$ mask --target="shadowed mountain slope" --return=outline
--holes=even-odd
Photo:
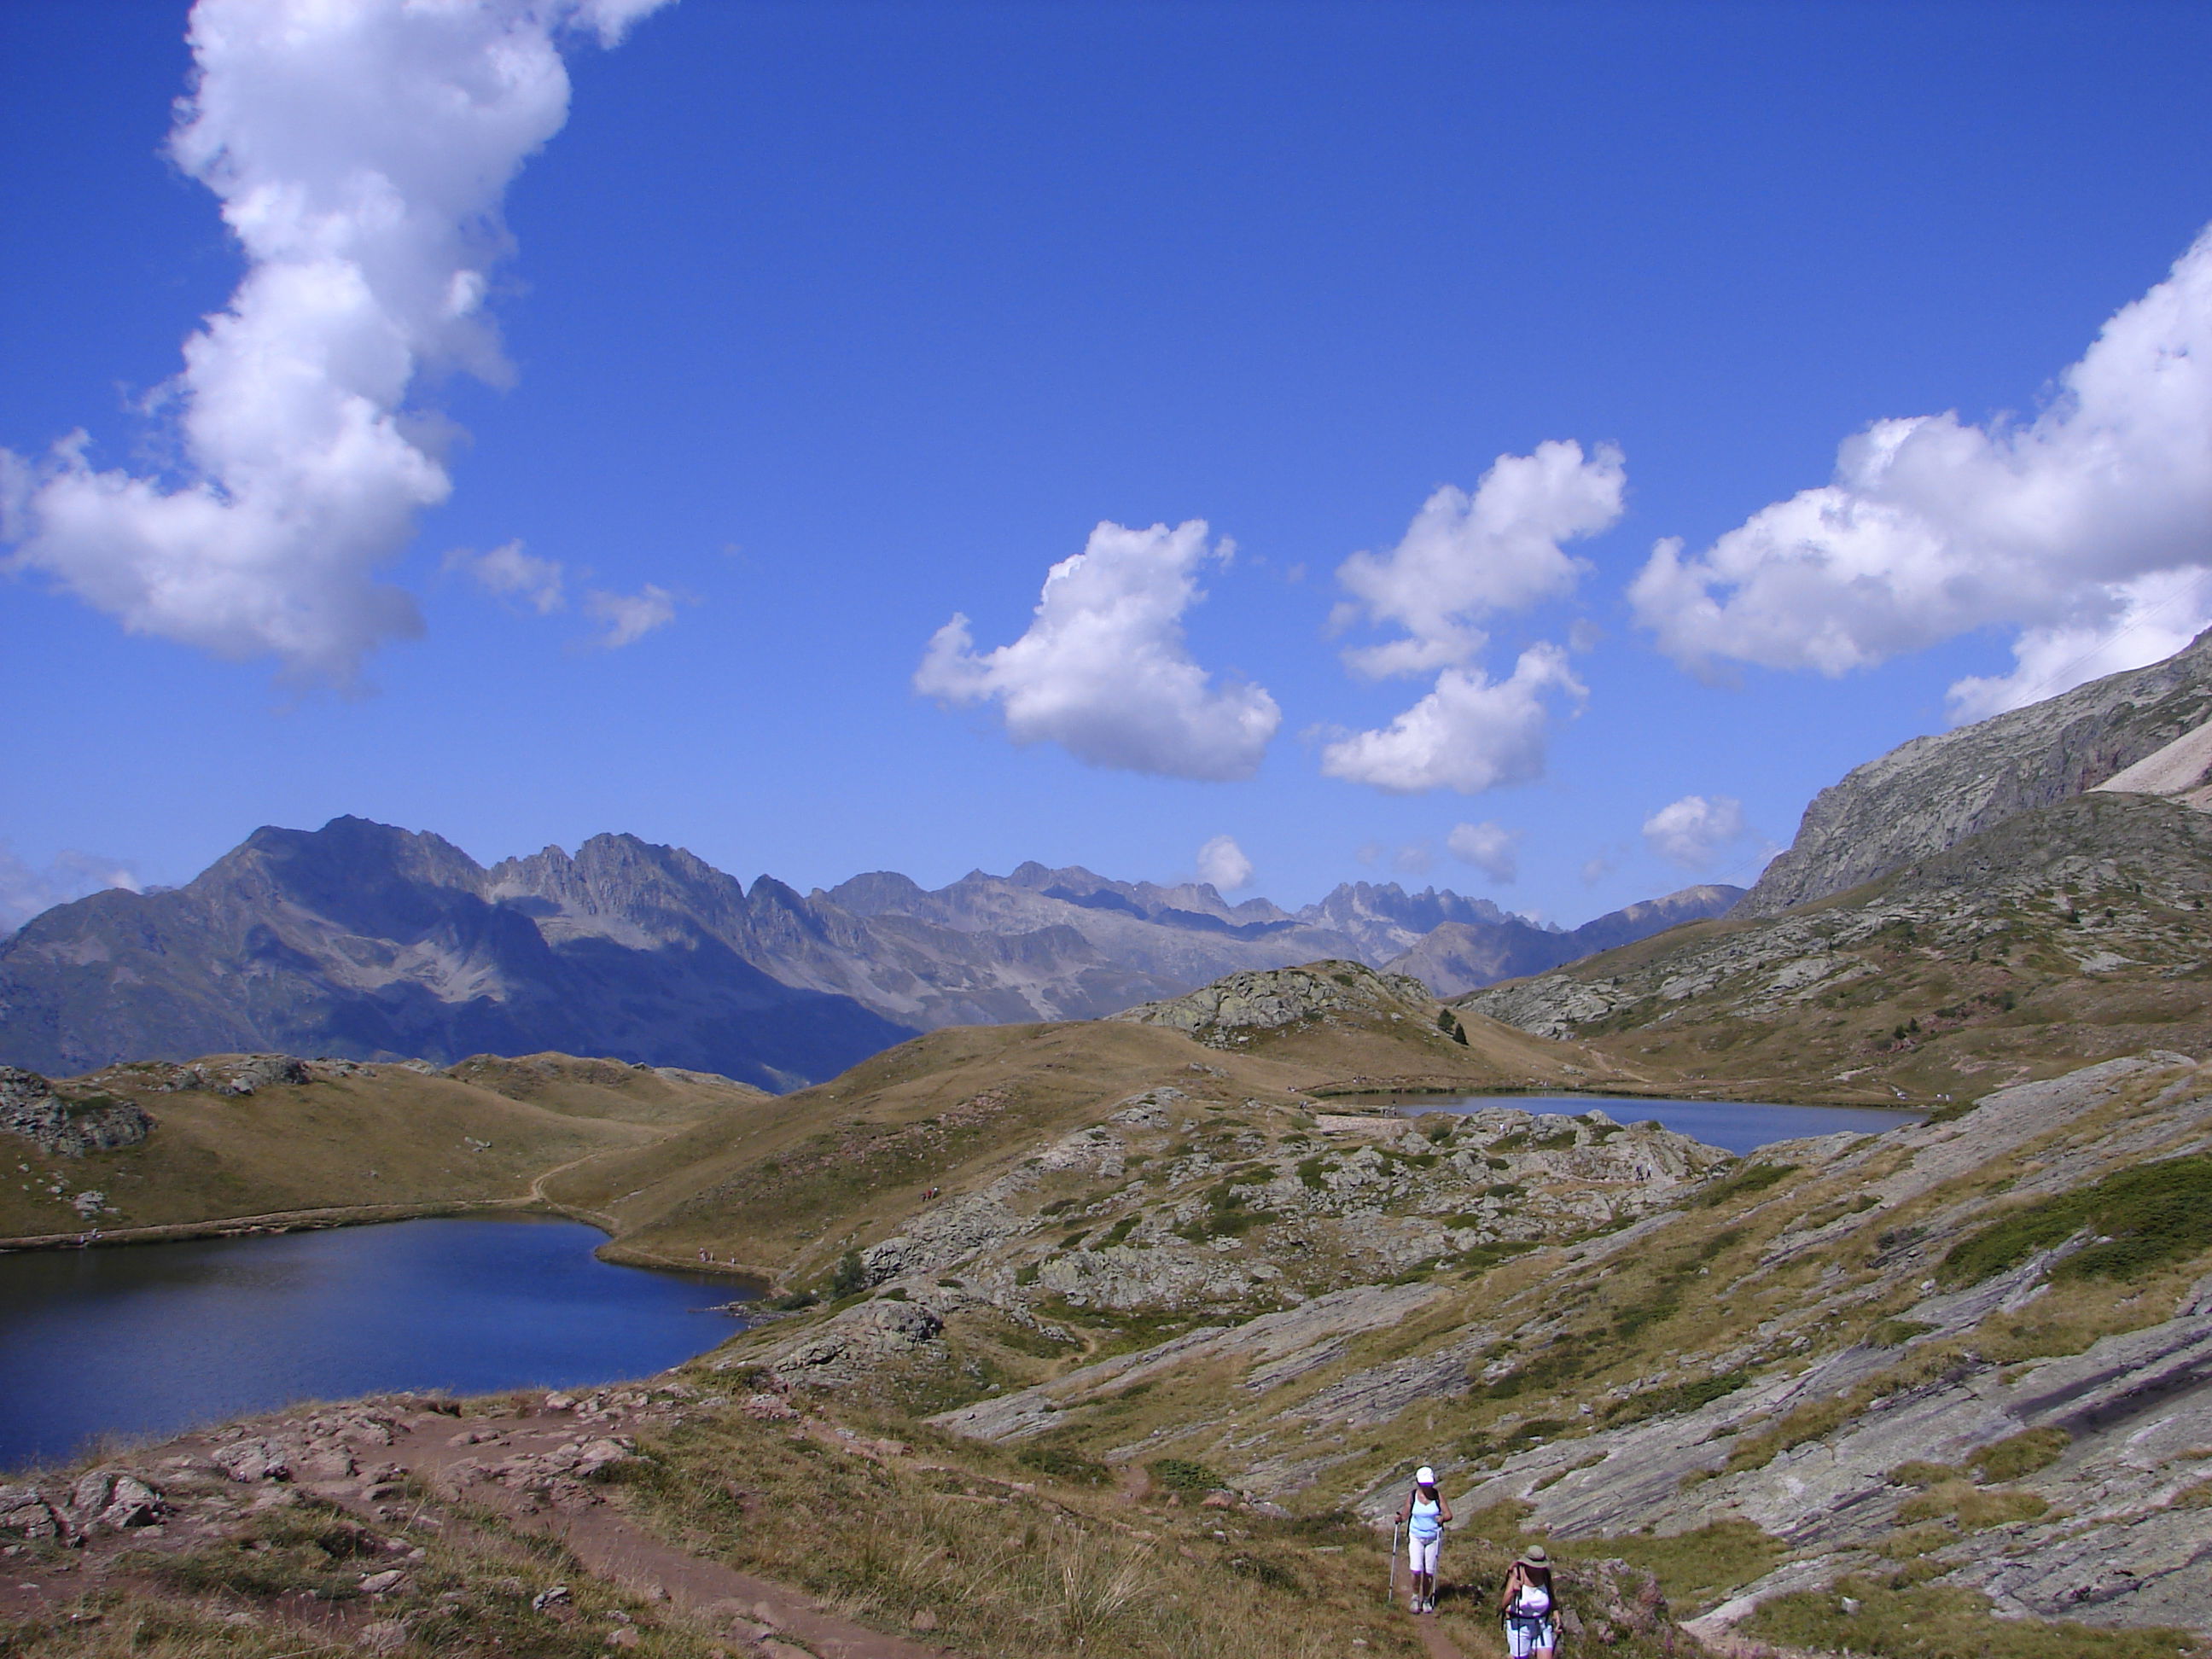
[[[1667,926],[1701,890],[1614,914],[1571,934],[1537,927],[1482,900],[1359,884],[1292,916],[1262,898],[1230,906],[1212,886],[1114,883],[1085,870],[1026,864],[1006,878],[975,872],[933,893],[888,872],[804,896],[767,876],[746,886],[686,851],[614,834],[483,867],[440,837],[343,817],[314,832],[264,828],[184,889],[142,894],[112,890],[50,910],[0,944],[0,1060],[63,1073],[118,1060],[245,1049],[452,1061],[471,1053],[582,1052],[726,1073],[775,1088],[820,1079],[921,1029],[1100,1017],[1231,974],[1334,957],[1377,965],[1443,925],[1465,934],[1447,981],[1455,989],[1507,972],[1546,968],[1617,936]]]
[[[719,1073],[774,1089],[835,1072],[910,1032],[848,998],[783,983],[744,958],[724,937],[738,887],[688,855],[608,836],[575,861],[485,871],[441,838],[343,817],[315,833],[264,829],[185,888],[145,894],[110,890],[45,913],[0,946],[0,1057],[51,1074],[83,1071],[124,1058],[179,1058],[213,1051],[268,1050],[364,1059],[416,1057],[445,1064],[477,1053],[581,1052]]]

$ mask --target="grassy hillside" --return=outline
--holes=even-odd
[[[1692,1091],[1747,1098],[1942,1103],[2148,1048],[2212,1051],[2212,817],[2152,796],[2090,794],[2028,814],[1872,884],[1772,917],[1696,922],[1537,977],[1474,993],[1455,1005],[1543,1036],[1587,1042],[1614,1060],[1680,1076]]]
[[[1294,1111],[1329,1093],[1404,1085],[1468,1091],[1595,1080],[1627,1084],[1635,1079],[1583,1047],[1535,1039],[1489,1020],[1467,1020],[1462,1042],[1438,1027],[1439,1006],[1416,988],[1416,1001],[1392,995],[1355,1017],[1337,1012],[1271,1029],[1235,1028],[1220,1046],[1206,1046],[1181,1030],[1127,1019],[940,1030],[878,1055],[830,1082],[712,1120],[635,1153],[599,1160],[550,1180],[548,1195],[602,1218],[618,1239],[612,1251],[680,1258],[703,1249],[782,1282],[797,1284],[826,1273],[844,1252],[884,1237],[922,1208],[927,1189],[957,1197],[996,1181],[1049,1140],[1100,1121],[1123,1098],[1167,1085],[1214,1106],[1258,1103]],[[1356,965],[1333,964],[1347,980],[1380,986],[1383,977]],[[1275,982],[1308,970],[1233,976]]]
[[[120,1098],[136,1103],[153,1119],[153,1133],[138,1146],[73,1157],[48,1155],[21,1135],[0,1136],[0,1238],[169,1225],[337,1206],[455,1205],[526,1200],[540,1175],[575,1160],[651,1144],[680,1125],[749,1109],[760,1091],[704,1074],[638,1073],[617,1063],[540,1054],[526,1061],[465,1062],[459,1077],[399,1065],[312,1062],[302,1081],[252,1081],[250,1093],[220,1092],[240,1070],[218,1056],[188,1067],[160,1063],[116,1066],[58,1085],[70,1099]],[[71,1202],[89,1191],[105,1196],[97,1210]]]

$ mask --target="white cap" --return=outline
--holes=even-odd
[[[1436,1476],[1433,1468],[1425,1465],[1417,1469],[1414,1476],[1417,1484],[1425,1486],[1435,1485]]]

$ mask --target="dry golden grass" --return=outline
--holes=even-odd
[[[49,1188],[58,1177],[71,1192],[98,1188],[120,1212],[97,1218],[106,1231],[337,1206],[464,1205],[522,1200],[538,1175],[577,1158],[649,1144],[670,1133],[665,1124],[593,1116],[590,1109],[612,1097],[605,1087],[548,1087],[541,1102],[521,1100],[449,1078],[382,1065],[362,1074],[267,1088],[234,1098],[194,1091],[136,1096],[156,1123],[151,1137],[136,1147],[73,1158],[41,1158],[27,1142],[9,1138],[13,1158],[0,1162],[0,1237],[82,1231],[88,1224]],[[690,1121],[732,1109],[744,1097],[710,1085],[674,1085],[655,1079],[665,1097],[654,1109]]]
[[[927,1613],[941,1640],[963,1651],[1049,1659],[1319,1659],[1350,1652],[1355,1638],[1377,1656],[1419,1653],[1405,1620],[1384,1607],[1389,1567],[1380,1540],[1335,1519],[1291,1523],[1195,1508],[1139,1507],[1085,1482],[1058,1483],[991,1449],[925,1435],[914,1456],[881,1462],[733,1413],[695,1422],[647,1443],[655,1461],[627,1474],[637,1519],[702,1554],[799,1586],[859,1620],[894,1630]]]

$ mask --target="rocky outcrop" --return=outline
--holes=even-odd
[[[1433,1024],[1440,1009],[1424,983],[1408,975],[1383,974],[1352,961],[1323,961],[1294,968],[1231,975],[1179,998],[1143,1005],[1115,1017],[1121,1020],[1183,1030],[1207,1047],[1227,1048],[1257,1033],[1332,1020],[1364,1022],[1413,1018]]]
[[[1948,733],[1916,738],[1856,769],[1814,798],[1792,846],[1768,866],[1735,914],[1761,917],[1869,882],[1910,861],[1928,858],[2021,813],[2067,799],[2101,783],[2204,725],[2212,715],[2212,631],[2167,660],[2094,681],[2053,698]]]
[[[116,1150],[143,1143],[153,1129],[153,1120],[134,1103],[103,1094],[64,1097],[56,1094],[46,1077],[17,1067],[0,1066],[0,1132],[22,1137],[49,1154],[76,1158],[89,1152]],[[82,1194],[94,1199],[93,1211],[98,1211],[98,1194]]]

